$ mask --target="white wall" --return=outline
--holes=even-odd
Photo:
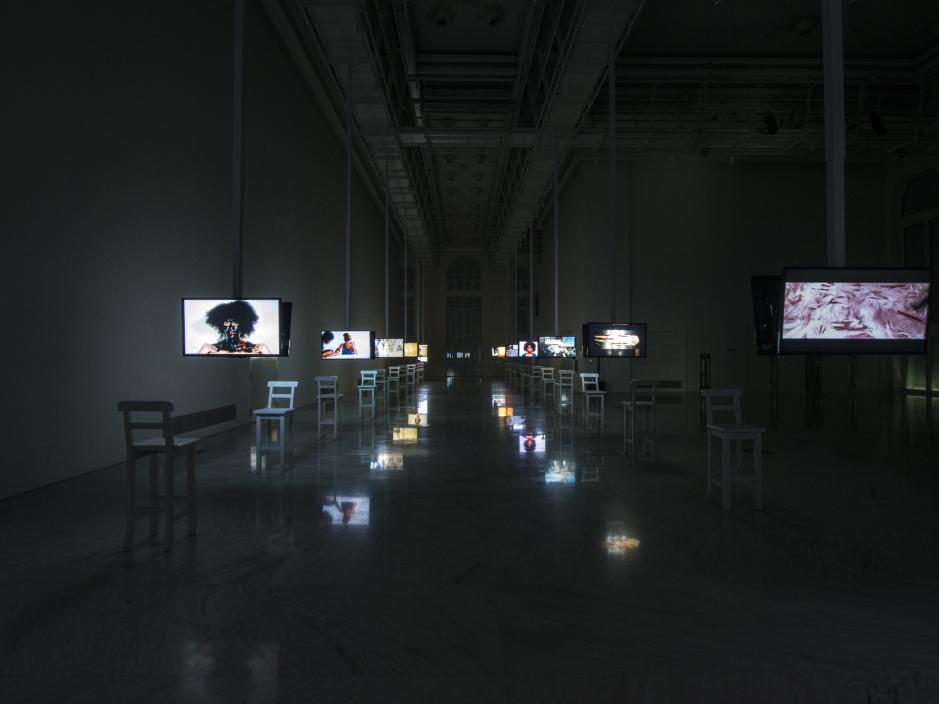
[[[7,71],[4,150],[2,228],[6,247],[4,282],[10,309],[5,328],[13,352],[6,407],[17,409],[3,427],[9,452],[0,471],[0,496],[10,495],[123,460],[123,439],[116,401],[125,398],[166,398],[175,402],[179,414],[235,402],[242,422],[247,419],[250,389],[248,360],[191,359],[181,356],[179,299],[183,296],[225,296],[231,289],[230,181],[232,14],[229,0],[137,4],[111,0],[89,4],[18,3],[4,8],[2,44]],[[245,195],[245,295],[280,295],[295,302],[292,358],[280,361],[278,375],[302,380],[301,400],[311,399],[310,380],[320,367],[318,329],[326,320],[342,323],[344,164],[341,145],[329,129],[257,3],[249,3],[246,43]],[[383,319],[382,218],[360,188],[355,193],[356,292],[354,324],[376,328]]]

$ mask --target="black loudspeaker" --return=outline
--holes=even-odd
[[[757,353],[761,355],[775,355],[779,353],[779,341],[781,320],[780,315],[782,300],[782,276],[751,276],[751,294],[753,306],[755,333],[755,338]]]
[[[281,301],[279,314],[280,316],[280,356],[289,356],[289,352],[291,332],[292,306],[292,302]]]

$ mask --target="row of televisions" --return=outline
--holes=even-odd
[[[932,270],[925,268],[848,269],[844,268],[787,268],[781,276],[752,276],[751,286],[757,349],[759,354],[802,353],[850,353],[913,354],[926,352]],[[188,356],[285,356],[289,353],[291,304],[278,298],[238,299],[183,298],[182,303],[183,353]],[[371,330],[325,330],[321,331],[322,359],[427,358],[428,347],[399,338],[376,338]],[[587,357],[645,357],[647,352],[647,329],[645,323],[588,323],[583,326],[583,354]],[[528,358],[576,358],[576,340],[572,335],[525,340],[492,350],[494,356]]]

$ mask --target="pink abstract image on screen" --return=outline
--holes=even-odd
[[[929,283],[832,282],[786,282],[783,315],[783,338],[790,339],[896,340],[901,339],[924,339],[926,335]]]

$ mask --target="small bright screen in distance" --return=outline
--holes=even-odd
[[[334,360],[370,359],[372,355],[372,335],[370,331],[331,330],[321,331],[322,359]]]
[[[573,336],[565,336],[561,337],[543,337],[539,338],[539,356],[546,358],[576,358],[576,338]]]
[[[280,352],[280,299],[182,299],[184,355],[197,355],[278,356]]]
[[[404,341],[400,338],[376,338],[374,342],[375,358],[400,358],[404,356]]]
[[[787,269],[784,275],[783,292],[781,350],[785,352],[849,352],[910,353],[925,352],[926,346],[931,272],[927,269]]]

